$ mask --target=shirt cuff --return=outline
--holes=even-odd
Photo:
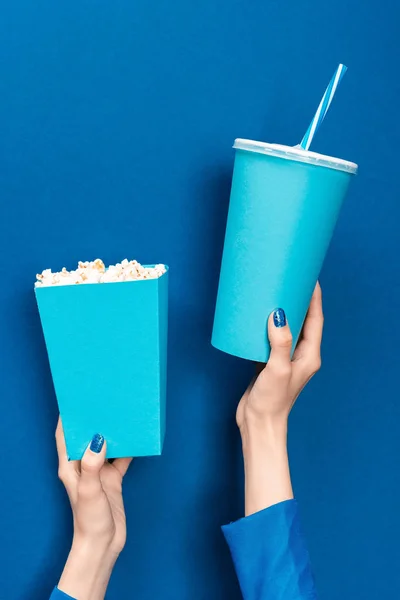
[[[259,512],[222,527],[223,532],[230,549],[244,600],[317,600],[316,592],[307,547],[301,531],[298,507],[296,500],[287,500]]]
[[[51,594],[50,600],[75,600],[75,599],[61,591],[56,587],[53,591],[52,596]]]

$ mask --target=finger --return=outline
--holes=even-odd
[[[66,485],[71,476],[75,474],[77,469],[77,461],[69,461],[68,459],[63,428],[62,424],[61,417],[59,417],[57,425],[55,437],[59,463],[59,467],[58,471],[59,477]]]
[[[92,439],[92,440],[84,454],[81,463],[81,476],[79,489],[79,493],[87,497],[92,497],[102,491],[102,487],[100,477],[100,472],[105,463],[106,449],[106,445],[104,437],[99,434],[95,434]]]
[[[121,476],[124,477],[132,461],[132,458],[118,458],[113,461],[112,466],[117,469]]]
[[[279,308],[274,311],[270,316],[268,322],[268,335],[271,347],[271,351],[270,358],[268,362],[268,366],[281,365],[279,366],[289,365],[290,368],[292,344],[293,342],[291,332],[283,309]]]
[[[323,318],[322,295],[322,291],[319,283],[317,283],[310,304],[303,329],[303,339],[315,345],[320,346],[322,338],[323,323],[324,317]]]
[[[295,354],[294,359],[302,358],[305,356],[313,357],[315,359],[320,356],[320,349],[322,338],[324,318],[323,316],[322,299],[322,291],[318,282],[313,294],[307,315],[303,326],[302,337]]]

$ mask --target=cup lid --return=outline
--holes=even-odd
[[[337,158],[305,150],[299,147],[294,147],[276,144],[272,144],[256,141],[237,138],[234,143],[233,148],[274,156],[280,158],[297,161],[342,171],[352,174],[356,174],[358,169],[358,165],[352,162]]]

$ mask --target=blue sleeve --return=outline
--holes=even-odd
[[[56,588],[55,588],[50,598],[50,600],[75,600],[75,599],[61,591]]]
[[[306,544],[301,531],[297,502],[292,499],[278,504],[223,527],[223,532],[230,549],[244,600],[317,600],[317,597]]]

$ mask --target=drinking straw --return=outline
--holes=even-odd
[[[312,142],[314,136],[320,125],[325,117],[333,98],[337,88],[347,69],[346,65],[340,64],[339,65],[326,90],[313,119],[310,124],[307,131],[300,144],[301,148],[308,150]]]

